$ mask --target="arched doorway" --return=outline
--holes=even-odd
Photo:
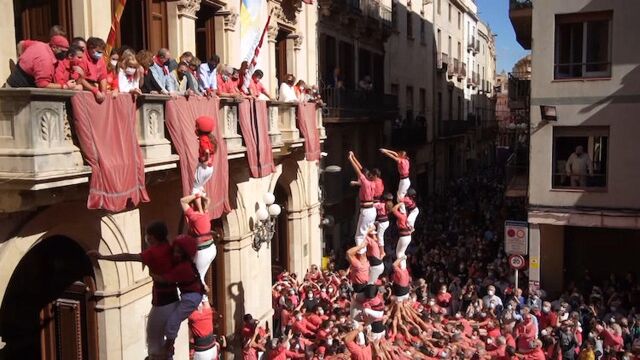
[[[98,358],[97,327],[94,300],[92,296],[95,291],[93,267],[84,250],[74,241],[64,236],[54,236],[44,240],[32,248],[22,259],[14,271],[6,291],[0,310],[0,335],[6,344],[5,348],[0,351],[0,359],[34,359],[81,360]]]
[[[288,204],[289,194],[283,185],[277,183],[274,193],[277,205],[280,205],[282,210],[280,215],[278,216],[275,228],[275,233],[271,243],[272,271],[272,279],[275,281],[276,276],[285,270],[288,270],[289,264],[288,224]]]

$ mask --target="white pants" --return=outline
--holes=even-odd
[[[396,303],[402,303],[404,301],[409,299],[409,293],[406,294],[401,296],[397,296],[396,299]]]
[[[214,347],[208,350],[204,351],[195,351],[194,355],[193,360],[218,360],[218,350],[217,346],[214,346]]]
[[[369,227],[374,224],[376,216],[376,210],[373,206],[369,208],[361,208],[360,210],[358,222],[356,231],[355,238],[356,245],[360,245],[364,240],[368,231]],[[362,253],[366,252],[366,249],[362,249],[361,252]]]
[[[178,305],[177,300],[176,302],[162,306],[152,306],[148,315],[146,332],[147,330],[147,338],[146,338],[148,350],[148,354],[150,358],[157,357],[165,359],[166,357],[164,347],[165,340],[164,333],[167,321],[170,315],[174,312]]]
[[[382,333],[369,332],[369,340],[374,342],[380,340],[384,338],[386,334],[386,331],[380,332]]]
[[[399,181],[399,183],[397,193],[397,200],[398,202],[402,200],[406,194],[409,188],[411,183],[409,178],[404,178]]]
[[[200,276],[201,280],[204,285],[205,282],[205,277],[208,270],[211,264],[217,255],[217,251],[215,243],[206,248],[207,249],[198,250],[195,260],[195,264]]]
[[[416,219],[419,214],[419,210],[417,207],[411,211],[407,216],[407,220],[409,224],[412,228],[415,228],[415,223]]]
[[[381,246],[384,246],[384,235],[386,230],[389,226],[389,222],[388,220],[386,221],[377,223],[377,231],[378,235],[379,243]]]
[[[406,249],[407,249],[411,241],[411,237],[412,236],[409,235],[405,236],[401,236],[398,240],[398,242],[396,248],[396,257],[399,258],[405,256]],[[406,269],[406,260],[401,261],[401,266]]]
[[[193,187],[192,190],[192,195],[199,193],[204,195],[204,187],[206,183],[210,180],[214,172],[214,168],[203,163],[198,163],[198,165],[196,168]]]
[[[384,272],[384,263],[382,263],[374,266],[370,266],[369,279],[368,284],[373,284],[377,281],[379,276]]]

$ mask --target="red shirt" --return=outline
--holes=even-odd
[[[91,82],[99,82],[107,78],[107,70],[105,61],[102,59],[95,60],[90,56],[88,52],[85,52],[82,63],[81,62],[80,66],[85,73],[85,79]]]
[[[213,162],[214,146],[210,139],[208,134],[198,136],[199,146],[199,162],[204,163],[202,162],[207,162],[207,166],[211,166]]]
[[[174,266],[169,272],[163,275],[163,276],[167,282],[176,283],[181,293],[195,292],[199,293],[203,293],[203,287],[198,273],[195,268],[195,265],[190,261],[181,261]]]
[[[539,347],[531,352],[524,354],[524,360],[545,360],[546,358],[544,352]]]
[[[349,273],[349,279],[355,284],[366,284],[369,279],[369,274],[370,266],[368,260],[365,258],[361,260],[354,259],[350,262],[351,269]]]
[[[63,85],[67,83],[70,79],[77,80],[80,78],[79,74],[73,71],[73,66],[79,64],[79,61],[72,61],[68,59],[63,60],[58,62],[55,72],[54,78],[56,83]]]
[[[409,161],[407,158],[400,158],[397,162],[397,167],[399,174],[401,178],[405,178],[409,176],[409,170],[410,166]]]
[[[353,341],[350,341],[345,344],[351,354],[351,360],[372,360],[372,354],[371,345],[361,346],[357,344]]]
[[[211,308],[203,308],[202,311],[195,310],[188,318],[189,327],[191,331],[195,337],[200,338],[208,336],[213,333],[213,312]]]
[[[192,235],[197,237],[199,243],[210,240],[211,238],[211,225],[208,213],[201,213],[197,212],[191,208],[188,208],[184,214],[187,219],[189,227],[189,233]]]
[[[373,257],[377,259],[381,259],[381,253],[379,245],[375,238],[371,236],[366,236],[367,246],[367,256],[369,257]]]
[[[396,223],[401,236],[411,235],[409,234],[411,233],[404,235],[402,233],[404,230],[405,232],[409,230],[409,225],[407,219],[407,215],[396,210],[393,213],[396,218]]]
[[[266,90],[260,81],[257,81],[253,79],[250,82],[249,87],[249,91],[252,96],[257,97],[261,94],[265,92],[266,92]]]
[[[359,177],[360,188],[359,193],[359,197],[361,202],[372,202],[374,194],[374,188],[375,184],[367,179],[363,173]]]
[[[117,72],[113,71],[112,72],[108,72],[106,76],[107,84],[109,90],[119,89],[118,74]]]
[[[219,77],[218,80],[217,87],[218,85],[218,91],[219,93],[228,94],[236,94],[238,91],[237,86],[235,86],[233,81],[229,78],[226,82],[221,78],[223,77]],[[237,83],[235,83],[235,85],[237,85]]]
[[[416,206],[416,204],[414,200],[409,196],[404,196],[406,197],[403,197],[402,201],[405,205],[405,208],[409,211],[413,210]]]
[[[171,245],[168,243],[160,243],[149,248],[141,253],[142,263],[148,267],[150,272],[159,275],[163,275],[171,270],[172,266],[173,251]],[[152,305],[157,306],[162,306],[170,304],[179,300],[176,285],[174,284],[159,283],[154,281],[152,291]]]
[[[58,61],[55,56],[49,44],[37,41],[32,41],[28,46],[18,60],[18,64],[23,71],[34,78],[36,86],[41,88],[46,87],[50,84],[55,82],[55,72]]]
[[[620,336],[616,335],[612,331],[604,329],[600,334],[604,337],[604,339],[603,343],[605,347],[609,346],[610,347],[615,351],[621,351],[624,343],[623,338]]]
[[[376,210],[376,215],[377,219],[383,219],[387,218],[387,211],[386,204],[383,202],[377,202],[373,204]]]
[[[446,292],[444,293],[438,293],[436,296],[436,301],[439,306],[443,307],[447,307],[449,304],[451,300],[451,294]]]
[[[547,313],[541,312],[539,316],[537,316],[539,324],[539,329],[545,329],[549,327],[556,327],[557,325],[558,317],[556,313],[552,311],[551,311]]]
[[[393,270],[394,270],[392,276],[391,281],[398,286],[404,287],[408,287],[410,283],[410,277],[409,273],[407,269],[402,269],[399,264],[398,265],[394,265]]]
[[[380,198],[383,196],[385,187],[384,188],[384,184],[381,178],[377,178],[373,181],[374,183],[374,197],[379,198]]]
[[[248,347],[243,348],[242,352],[243,358],[245,360],[258,360],[258,353],[256,349],[251,346],[246,346]]]
[[[322,324],[322,322],[328,319],[328,317],[324,315],[322,316],[321,316],[314,313],[307,317],[307,321],[311,324],[317,328],[318,327]]]

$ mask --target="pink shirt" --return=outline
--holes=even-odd
[[[367,256],[369,257],[373,257],[377,259],[381,259],[381,253],[380,248],[377,241],[376,241],[374,237],[370,236],[366,236],[367,246]]]
[[[398,286],[404,287],[408,287],[410,282],[410,277],[409,273],[407,269],[402,269],[399,264],[398,265],[394,265],[393,270],[394,270],[392,276],[391,281]]]
[[[404,203],[407,210],[411,210],[415,208],[416,207],[416,203],[415,202],[411,197],[407,196],[406,196],[402,198],[402,202]]]
[[[410,169],[409,160],[406,158],[402,158],[397,161],[397,166],[400,177],[405,178],[409,176],[409,167]]]
[[[399,231],[402,232],[404,229],[405,231],[409,229],[409,225],[407,219],[407,215],[402,213],[401,212],[396,210],[393,213],[396,218],[396,223]]]
[[[249,90],[251,95],[255,97],[257,97],[261,94],[265,92],[265,88],[264,87],[260,81],[256,81],[252,79],[249,85]]]
[[[369,279],[369,274],[370,266],[368,260],[365,258],[361,260],[354,259],[350,264],[351,269],[349,275],[350,280],[355,284],[366,284]]]
[[[371,345],[361,346],[352,341],[350,341],[345,343],[351,355],[351,360],[372,360],[372,354]]]
[[[95,60],[92,59],[88,52],[85,52],[83,60],[79,66],[85,71],[85,79],[92,82],[99,82],[102,80],[107,78],[107,73],[106,64],[103,59]]]
[[[378,219],[379,218],[385,218],[387,215],[387,211],[386,204],[382,202],[378,202],[374,204],[375,209],[376,209]]]
[[[359,197],[361,202],[372,202],[373,200],[375,185],[372,181],[369,181],[362,173],[359,178],[360,188],[359,193]]]
[[[33,77],[37,87],[43,88],[54,82],[55,71],[58,62],[49,44],[37,41],[32,41],[19,58],[18,64],[25,73]]]
[[[377,178],[374,181],[374,197],[379,198],[380,198],[383,196],[384,190],[384,184],[382,180],[383,179]]]

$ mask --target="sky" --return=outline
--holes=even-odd
[[[497,60],[497,74],[504,70],[508,73],[517,61],[529,52],[525,50],[516,42],[515,34],[508,15],[509,0],[475,0],[478,6],[479,16],[482,20],[489,25],[493,33],[498,35],[496,38]]]

